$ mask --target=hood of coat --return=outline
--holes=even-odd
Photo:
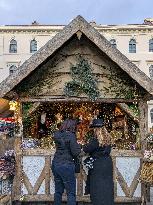
[[[76,132],[78,122],[77,124],[77,120],[73,119],[67,119],[61,124],[60,131],[68,131],[74,133]]]
[[[71,119],[66,119],[61,125],[59,130],[54,133],[54,140],[57,148],[60,149],[65,149],[65,146],[68,142],[69,144],[70,139],[73,138],[73,137],[75,134],[77,126],[77,120]]]

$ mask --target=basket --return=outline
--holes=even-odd
[[[143,161],[142,166],[140,178],[141,182],[146,183],[152,186],[153,186],[153,161],[148,160],[144,160],[146,161]]]

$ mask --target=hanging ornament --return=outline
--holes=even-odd
[[[15,100],[11,101],[10,100],[9,105],[10,106],[9,110],[15,111],[17,107],[18,104],[17,101],[13,101]]]
[[[116,106],[115,109],[115,116],[123,115],[123,113],[120,108]]]
[[[56,123],[58,124],[62,122],[63,120],[63,116],[59,113],[58,113],[55,115],[56,119]]]

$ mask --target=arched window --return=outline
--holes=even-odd
[[[149,42],[149,52],[153,52],[153,39],[150,39]]]
[[[153,123],[153,107],[150,111],[151,123]]]
[[[14,65],[10,66],[9,70],[9,74],[12,75],[17,69],[18,68]]]
[[[149,74],[151,79],[153,80],[153,66],[152,64],[149,68]]]
[[[117,44],[116,46],[116,40],[115,39],[111,39],[110,42],[112,46],[116,48]]]
[[[9,52],[12,53],[17,53],[17,41],[13,39],[10,41],[10,43]]]
[[[136,53],[136,40],[135,39],[131,39],[129,42],[129,53]]]
[[[30,53],[33,53],[37,51],[37,42],[34,38],[32,41],[31,39],[30,46]]]

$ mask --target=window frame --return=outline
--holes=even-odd
[[[37,41],[34,39],[33,38],[30,42],[30,53],[34,53],[37,52],[38,48],[37,47]]]
[[[153,52],[153,38],[149,40],[149,52]]]
[[[134,39],[130,39],[129,44],[129,53],[136,53],[136,40]]]
[[[110,41],[111,45],[115,48],[117,48],[117,46],[116,39],[112,38],[114,39],[110,39]]]
[[[11,65],[9,68],[9,75],[13,75],[14,73],[15,71],[16,73],[17,67],[16,65]],[[15,69],[12,69],[13,68]]]
[[[150,79],[152,79],[153,81],[153,64],[149,66],[149,75]]]
[[[10,42],[9,47],[9,53],[17,53],[17,41],[14,39],[13,38]]]
[[[153,124],[153,108],[151,108],[150,113],[151,124],[152,122]]]

